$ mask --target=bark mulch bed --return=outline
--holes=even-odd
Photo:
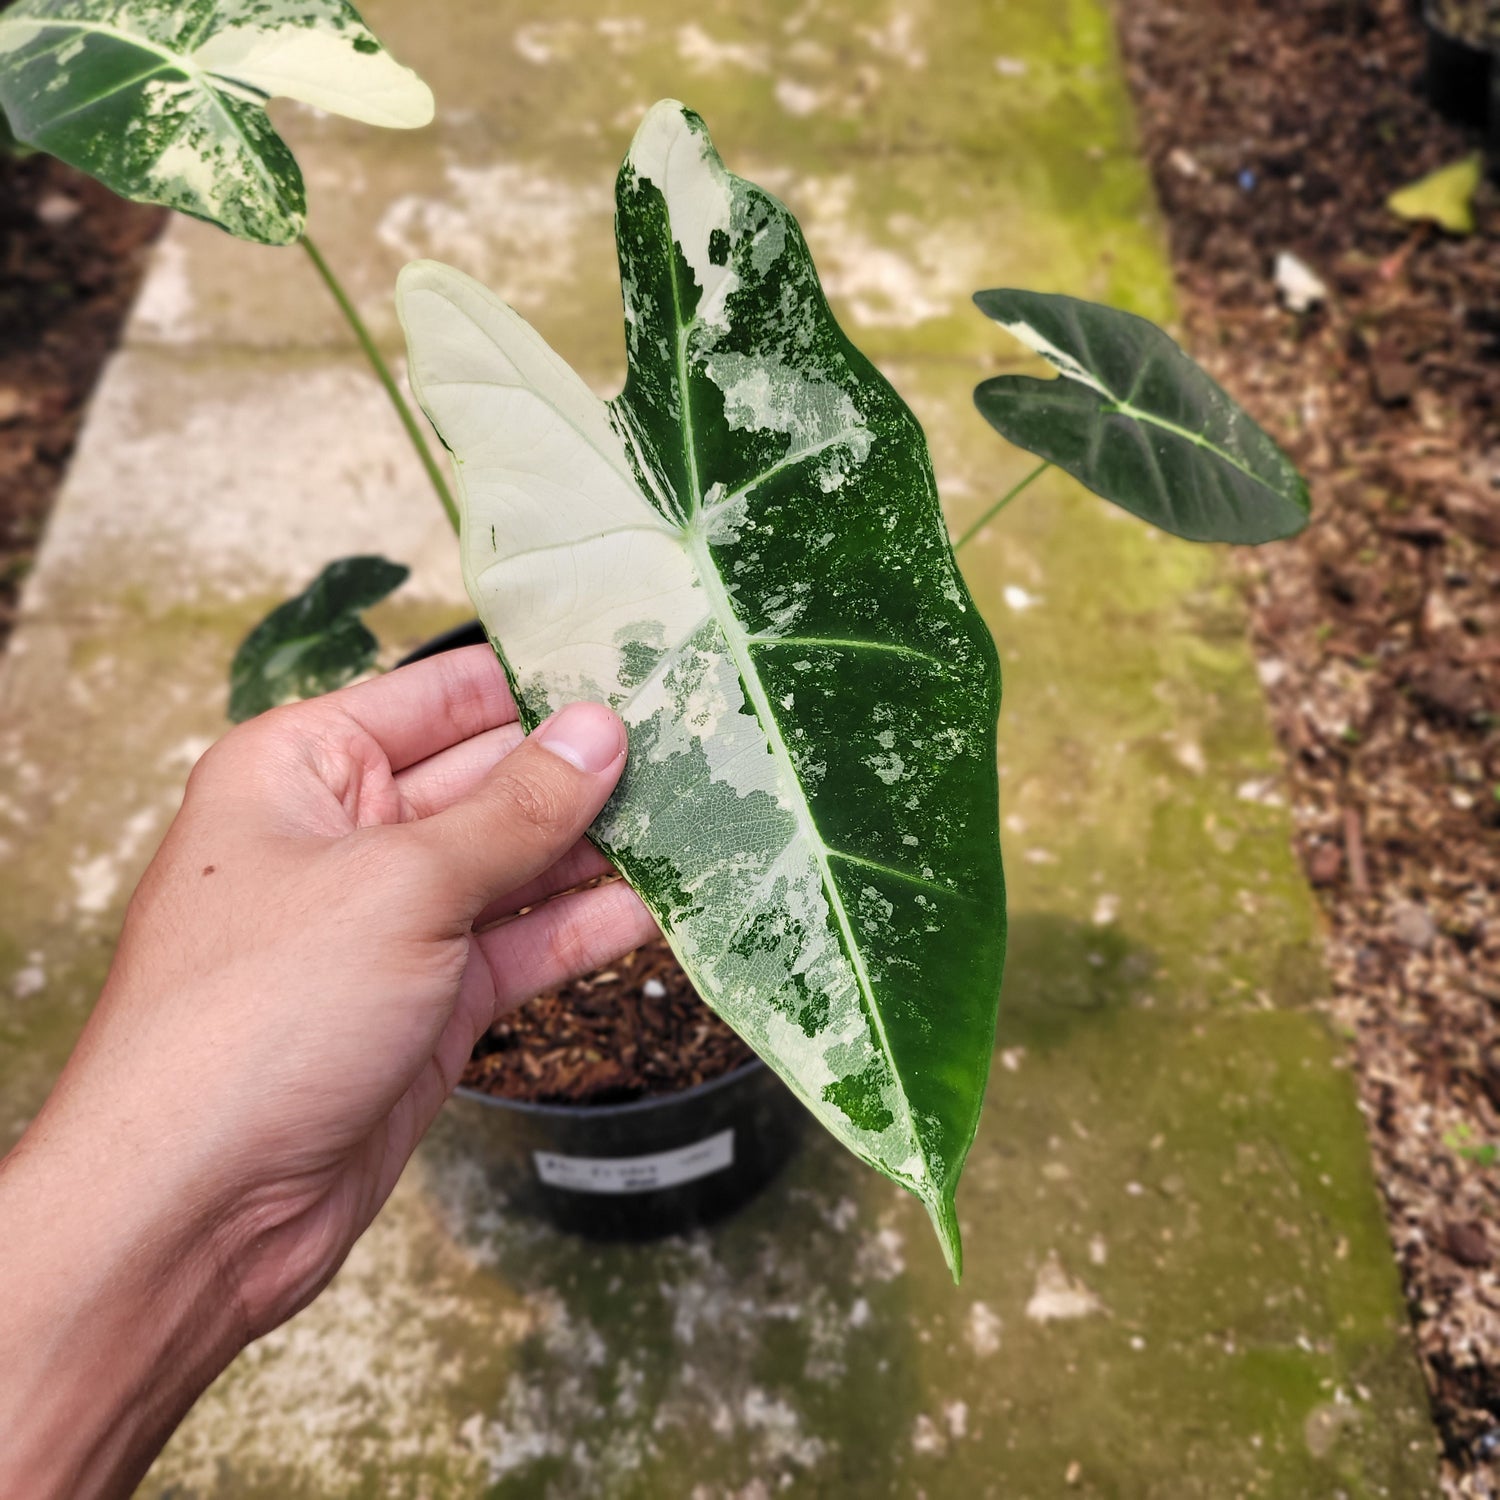
[[[114,347],[144,267],[146,252],[165,219],[163,211],[126,203],[83,175],[44,155],[14,156],[0,148],[0,649],[13,624],[19,592],[74,444],[85,406],[106,355]]]
[[[1316,520],[1302,538],[1245,555],[1259,667],[1289,766],[1299,848],[1328,915],[1332,1014],[1352,1037],[1361,1098],[1442,1439],[1446,1494],[1478,1497],[1500,1494],[1500,518],[1500,195],[1489,185],[1476,203],[1480,233],[1464,240],[1400,222],[1383,207],[1392,190],[1463,155],[1475,144],[1434,116],[1421,99],[1422,45],[1409,0],[1244,0],[1118,0],[1120,27],[1177,271],[1186,343],[1291,451],[1312,482]],[[1279,305],[1271,273],[1280,252],[1294,253],[1328,285],[1323,305],[1299,316]]]

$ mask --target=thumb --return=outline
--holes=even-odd
[[[471,918],[489,902],[537,877],[570,850],[605,804],[626,765],[627,741],[624,725],[612,711],[601,704],[582,702],[560,709],[506,756],[469,795],[407,829],[411,835],[431,845],[448,894]]]

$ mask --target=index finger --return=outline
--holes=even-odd
[[[353,719],[378,742],[388,757],[392,770],[397,772],[483,732],[515,721],[519,715],[504,673],[489,644],[481,644],[445,652],[337,692],[322,701]]]

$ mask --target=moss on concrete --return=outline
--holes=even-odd
[[[801,217],[839,313],[871,354],[1009,359],[1004,341],[968,304],[977,286],[1014,283],[1093,296],[1160,318],[1169,307],[1147,184],[1137,162],[1111,26],[1093,0],[955,6],[938,0],[821,10],[779,0],[745,11],[717,3],[689,15],[639,5],[620,15],[586,3],[532,16],[477,0],[447,8],[441,30],[399,0],[385,0],[370,19],[399,55],[439,82],[443,103],[432,131],[405,137],[287,109],[281,124],[308,171],[312,229],[386,347],[401,349],[390,292],[403,259],[431,254],[494,284],[575,364],[615,380],[623,373],[623,336],[612,235],[612,180],[642,110],[657,97],[679,97],[705,114],[730,164],[779,193]],[[147,300],[135,340],[338,350],[349,338],[310,270],[294,252],[233,243],[206,226],[185,225],[171,237],[171,295]],[[447,41],[450,33],[466,38],[461,58]]]

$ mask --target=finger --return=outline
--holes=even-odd
[[[513,921],[479,934],[473,939],[487,966],[494,986],[494,1015],[500,1014],[534,996],[601,967],[659,935],[657,924],[634,891],[623,880],[551,900]]]
[[[406,826],[400,833],[413,849],[425,844],[435,891],[471,922],[489,903],[531,881],[566,854],[602,808],[625,766],[626,738],[623,724],[606,706],[577,702],[557,712],[496,766],[470,794],[432,816]]]
[[[396,782],[407,811],[415,818],[428,817],[466,796],[481,784],[485,776],[524,740],[524,731],[517,721],[488,730],[425,759],[399,773]]]
[[[455,1087],[474,1046],[496,1016],[538,994],[605,965],[659,935],[657,925],[633,891],[623,881],[560,898],[504,927],[471,938],[475,952],[462,985],[459,1001],[438,1042],[428,1066],[422,1070],[388,1116],[381,1178],[373,1203],[383,1202],[416,1146]]]
[[[608,859],[586,837],[578,841],[563,857],[537,877],[516,890],[506,894],[486,907],[475,920],[475,928],[482,928],[512,914],[611,873],[613,868]]]
[[[392,1110],[386,1122],[386,1148],[382,1154],[382,1167],[375,1203],[384,1203],[409,1157],[456,1086],[478,1040],[488,1028],[494,1011],[487,970],[475,984],[467,976],[457,1004],[434,1048],[433,1055]],[[470,968],[483,967],[481,961],[471,961]]]
[[[382,746],[394,771],[400,771],[483,732],[517,720],[517,711],[500,665],[489,645],[476,645],[441,654],[344,689],[320,701],[354,719]]]

